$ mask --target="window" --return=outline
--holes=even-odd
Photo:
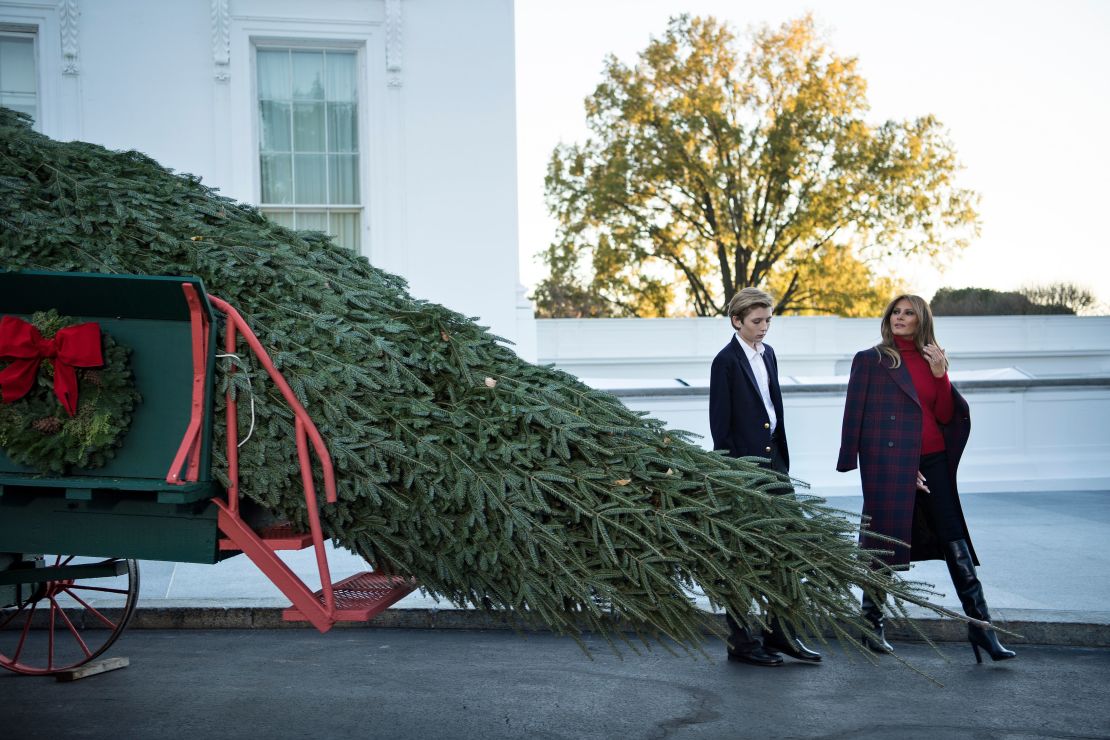
[[[38,104],[35,44],[34,34],[4,31],[0,29],[0,106],[29,114],[35,120],[38,116]]]
[[[358,145],[357,52],[333,50],[259,48],[257,52],[261,202],[259,207],[273,221],[292,228],[326,231],[342,246],[358,251],[361,213],[359,186],[360,176]]]

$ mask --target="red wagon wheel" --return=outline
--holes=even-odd
[[[0,604],[0,667],[27,675],[48,675],[82,665],[100,656],[118,639],[133,615],[139,588],[138,563],[134,560],[86,558],[61,555],[47,555],[42,564],[48,568],[78,567],[69,578],[62,577],[21,586],[22,596],[13,604]],[[113,570],[117,575],[110,577],[82,574],[79,565],[100,571]]]

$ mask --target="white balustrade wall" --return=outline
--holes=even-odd
[[[1110,317],[942,317],[937,320],[938,340],[949,351],[953,379],[971,404],[972,434],[961,469],[960,484],[963,492],[1042,490],[1110,490],[1110,340]],[[708,425],[708,380],[710,360],[731,337],[725,319],[666,319],[662,320],[546,320],[538,322],[538,352],[541,362],[553,363],[599,387],[615,391],[631,407],[665,420],[670,426],[700,434],[703,445],[711,448]],[[793,475],[812,484],[814,493],[828,496],[859,494],[858,473],[835,473],[847,372],[854,352],[877,341],[878,320],[816,317],[777,317],[769,337],[779,359]]]
[[[731,336],[728,321],[723,318],[688,318],[679,319],[561,319],[537,321],[538,358],[541,363],[552,363],[583,378],[691,379],[708,378],[710,361]],[[997,317],[937,317],[938,342],[948,351],[956,370],[1016,367],[1036,377],[1100,374],[1110,376],[1110,317],[1032,316],[1005,316]],[[879,338],[879,320],[788,316],[774,318],[768,339],[780,361],[780,373],[797,377],[847,375],[854,352],[875,344]]]

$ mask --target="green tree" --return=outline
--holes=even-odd
[[[1042,306],[1062,306],[1068,309],[1073,314],[1081,314],[1094,312],[1097,307],[1097,299],[1091,291],[1081,286],[1071,283],[1058,282],[1050,284],[1026,286],[1017,291],[1033,303]]]
[[[720,315],[735,292],[745,286],[775,287],[779,292],[778,311],[851,311],[856,302],[850,285],[822,268],[827,263],[850,267],[860,294],[875,290],[873,260],[902,254],[937,258],[963,247],[977,229],[976,194],[954,184],[958,158],[939,121],[931,115],[870,125],[865,83],[854,60],[830,51],[809,16],[758,32],[742,58],[730,27],[715,20],[682,16],[672,19],[664,36],[652,40],[632,68],[609,56],[601,83],[585,102],[590,137],[582,144],[561,145],[553,151],[546,179],[547,205],[558,221],[558,236],[542,256],[551,270],[534,295],[542,315],[597,315],[600,306],[614,316],[661,316],[673,311]],[[568,303],[570,296],[581,299],[581,310]]]
[[[937,291],[930,303],[932,310],[937,316],[1016,315],[1073,314],[1076,313],[1065,305],[1054,303],[1037,303],[1021,292],[1009,291],[997,291],[992,289],[971,287],[958,289],[942,288]]]

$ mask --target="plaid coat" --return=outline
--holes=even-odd
[[[910,548],[866,537],[861,531],[861,547],[895,551],[882,559],[890,565],[908,565],[911,561],[943,559],[941,547],[921,509],[915,505],[917,496],[916,483],[922,440],[922,411],[910,374],[904,363],[897,368],[889,368],[876,349],[872,348],[855,354],[848,386],[837,471],[849,471],[860,467],[864,500],[863,514],[870,519],[869,529],[911,544]],[[959,502],[956,480],[957,469],[969,436],[970,418],[968,403],[953,386],[954,415],[949,424],[939,425],[946,444],[950,478],[966,541],[971,542]],[[972,558],[979,564],[972,547]]]

